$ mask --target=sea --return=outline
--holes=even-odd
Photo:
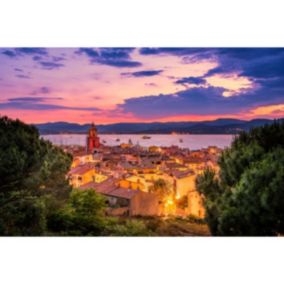
[[[216,146],[223,149],[230,145],[235,135],[217,135],[175,134],[154,134],[148,135],[134,134],[101,134],[99,135],[101,143],[106,145],[113,146],[119,145],[122,143],[129,143],[130,141],[134,144],[139,144],[140,146],[147,147],[155,145],[156,146],[166,146],[168,147],[174,145],[178,146],[181,148],[187,148],[192,150],[196,150],[210,146]],[[77,145],[86,146],[86,134],[51,134],[49,135],[42,135],[43,138],[50,141],[54,144],[59,145]]]

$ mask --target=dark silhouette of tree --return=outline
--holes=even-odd
[[[239,136],[235,138],[230,148],[226,149],[222,154],[219,161],[220,171],[218,177],[213,170],[208,169],[201,175],[197,179],[197,190],[206,197],[204,203],[206,210],[206,219],[213,235],[252,236],[265,235],[276,235],[284,233],[284,123],[276,121],[273,124],[255,128],[248,132],[242,132]]]
[[[5,117],[0,117],[0,235],[40,235],[45,233],[46,229],[46,218],[51,210],[57,207],[68,198],[71,189],[65,176],[70,166],[72,158],[57,147],[41,139],[36,128],[25,124],[18,120],[12,120]]]

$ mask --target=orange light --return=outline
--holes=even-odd
[[[168,205],[172,205],[173,204],[173,200],[169,199],[171,200],[167,200],[167,203]]]

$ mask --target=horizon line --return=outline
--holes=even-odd
[[[104,125],[123,124],[130,124],[145,123],[143,124],[159,123],[163,124],[170,123],[174,123],[193,122],[204,122],[206,121],[211,122],[219,120],[234,120],[247,121],[245,122],[256,120],[279,120],[284,119],[284,117],[278,118],[268,118],[262,117],[258,118],[246,119],[236,118],[232,118],[228,117],[230,118],[218,118],[210,120],[211,119],[205,120],[191,120],[171,121],[146,121],[129,122],[123,121],[111,123],[102,123],[96,124],[95,122],[95,125]],[[27,124],[33,125],[44,124],[51,123],[49,124],[56,123],[66,123],[82,125],[90,124],[94,121],[83,123],[68,121],[56,121],[52,122],[50,121],[46,121],[48,122],[43,122],[29,123]]]

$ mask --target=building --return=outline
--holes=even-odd
[[[86,149],[87,153],[94,153],[94,151],[95,149],[100,147],[100,141],[98,136],[96,127],[95,126],[93,122],[91,126],[91,127],[88,132],[86,144]]]
[[[201,195],[195,190],[193,190],[188,193],[188,203],[187,214],[193,216],[200,218],[204,218],[205,216],[205,209],[203,205],[203,201]]]
[[[88,155],[84,155],[76,156],[74,157],[71,165],[71,168],[74,168],[80,165],[86,164],[87,163],[91,163],[95,162],[94,156],[90,154],[86,154]]]
[[[172,170],[172,169],[167,171],[167,172],[162,178],[170,183],[171,185],[176,198],[179,198],[185,196],[191,191],[195,189],[195,181],[196,175],[190,170],[183,171],[176,169]]]
[[[108,204],[107,214],[113,216],[157,216],[161,214],[161,207],[159,203],[159,199],[157,195],[150,193],[145,193],[138,189],[129,189],[120,187],[119,181],[113,178],[109,178],[104,181],[100,183],[92,182],[80,187],[82,189],[86,189],[93,188],[96,192],[105,196]]]
[[[71,169],[68,174],[68,178],[71,185],[75,188],[79,187],[84,184],[85,184],[94,180],[94,177],[96,173],[96,171],[93,164],[89,163],[81,165],[80,165]]]
[[[119,182],[119,186],[122,188],[126,189],[139,190],[144,191],[145,185],[141,182],[139,178],[136,178],[135,176],[131,176],[127,178],[122,178]]]
[[[100,172],[98,172],[94,164],[90,163],[86,163],[73,168],[69,171],[68,176],[69,182],[72,187],[77,188],[82,186],[91,182],[94,182],[99,183],[104,181],[107,179],[107,175],[104,174]]]

